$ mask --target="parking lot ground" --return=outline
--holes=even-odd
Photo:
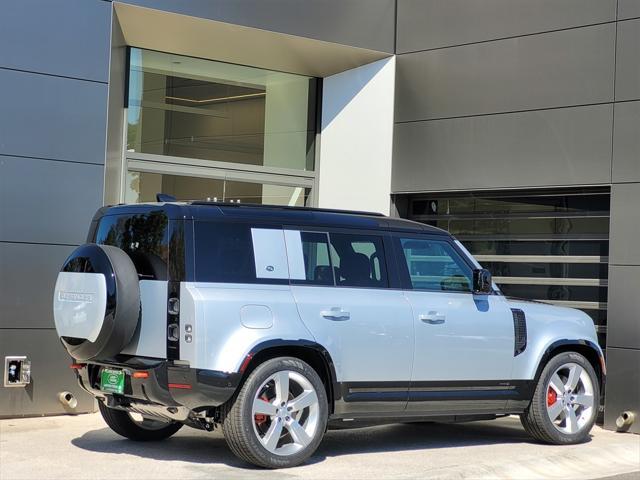
[[[108,429],[98,414],[74,416],[0,420],[0,479],[64,479],[212,479],[289,478],[354,480],[359,479],[480,479],[590,479],[620,476],[620,480],[640,479],[640,436],[610,432],[596,427],[589,442],[579,445],[561,447],[537,444],[529,440],[515,417],[489,421],[461,424],[399,424],[328,432],[318,451],[307,465],[287,470],[265,471],[245,466],[230,453],[219,430],[209,433],[185,427],[168,441],[154,443],[136,443],[121,438]]]

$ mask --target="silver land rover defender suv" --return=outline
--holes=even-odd
[[[221,426],[230,449],[241,459],[263,468],[298,466],[314,453],[329,426],[409,421],[462,421],[518,414],[526,431],[536,440],[556,444],[584,442],[596,419],[605,367],[592,319],[581,311],[506,298],[461,243],[441,229],[376,214],[315,209],[198,202],[166,202],[101,208],[94,217],[86,244],[77,248],[63,264],[55,287],[53,307],[57,333],[71,357],[81,387],[96,397],[104,420],[116,433],[133,440],[163,440],[185,426],[208,430]]]

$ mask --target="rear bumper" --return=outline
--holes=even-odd
[[[88,363],[81,368],[76,369],[79,383],[84,390],[96,397],[105,399],[108,406],[122,408],[133,407],[137,409],[146,408],[163,412],[175,420],[184,420],[190,411],[210,407],[220,406],[233,396],[240,383],[241,374],[197,369],[175,364],[170,361],[161,361],[136,357],[130,357],[121,361],[97,362]],[[100,370],[105,367],[125,370],[126,376],[124,394],[114,394],[100,390]],[[146,372],[146,378],[136,378],[132,375],[136,372]]]

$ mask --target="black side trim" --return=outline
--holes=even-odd
[[[512,311],[514,327],[514,357],[520,354],[526,349],[527,343],[527,332],[526,317],[524,311],[518,309],[512,308],[511,311]]]
[[[390,402],[407,401],[411,402],[426,401],[475,400],[530,400],[534,383],[529,380],[495,380],[491,381],[439,381],[417,382],[344,382],[339,384],[344,402]]]

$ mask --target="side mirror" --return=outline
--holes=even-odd
[[[484,269],[473,269],[473,294],[488,294],[492,292],[492,278],[491,274],[488,270]]]

